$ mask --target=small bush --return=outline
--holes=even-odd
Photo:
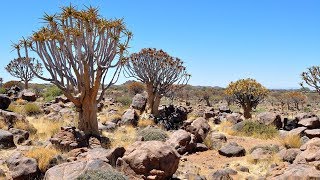
[[[124,106],[128,106],[127,107],[131,105],[132,99],[131,97],[127,96],[118,96],[116,99],[116,101],[120,103]]]
[[[6,89],[2,87],[0,89],[0,94],[5,94],[6,93]]]
[[[36,159],[38,163],[38,166],[41,171],[42,172],[46,172],[46,171],[49,167],[50,162],[54,156],[58,155],[59,153],[56,149],[50,148],[38,147],[33,149],[32,149],[26,152],[25,155],[27,157]]]
[[[261,124],[255,121],[247,120],[248,121],[244,121],[244,125],[243,126],[240,130],[236,132],[236,135],[240,135],[245,136],[254,137],[262,139],[271,139],[277,136],[278,135],[278,131],[275,126]]]
[[[62,90],[60,89],[56,86],[51,86],[47,88],[44,93],[43,96],[46,102],[47,100],[47,102],[53,100],[58,96],[62,95]]]
[[[282,138],[279,138],[279,142],[288,149],[291,148],[300,148],[300,147],[302,144],[301,139],[299,135],[288,135]]]
[[[85,173],[77,178],[77,180],[128,180],[128,178],[121,173],[115,170],[111,169],[106,169],[108,170],[94,170],[85,172]]]
[[[32,115],[39,114],[41,113],[41,109],[40,108],[37,104],[33,103],[29,103],[24,106],[24,111],[26,115]]]
[[[150,127],[148,127],[143,129],[139,131],[138,131],[137,135],[139,136],[137,137],[142,137],[144,141],[166,141],[167,137],[168,137],[165,131],[162,130],[158,128]]]

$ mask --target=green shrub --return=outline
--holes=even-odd
[[[138,131],[137,135],[139,136],[137,137],[142,137],[144,141],[166,141],[167,137],[168,137],[165,131],[158,128],[151,127],[147,127],[143,129],[139,131]]]
[[[41,109],[40,108],[37,104],[33,103],[29,103],[24,106],[24,111],[26,114],[27,115],[32,115],[39,114],[41,113]]]
[[[120,103],[125,106],[130,106],[132,101],[132,98],[128,96],[118,96],[116,99],[116,101]]]
[[[2,87],[0,89],[0,94],[5,94],[6,93],[6,89]]]
[[[82,175],[77,178],[77,180],[128,180],[128,178],[121,173],[115,170],[111,169],[106,169],[108,170],[98,170],[88,171],[86,172]]]
[[[56,86],[51,86],[47,88],[44,93],[43,96],[45,100],[45,101],[49,101],[53,100],[58,96],[62,95],[62,90],[60,89]]]
[[[255,121],[249,120],[245,120],[243,126],[236,132],[236,135],[240,135],[245,136],[254,137],[262,139],[271,139],[277,136],[278,135],[278,131],[275,126],[271,125],[260,124],[260,123]]]

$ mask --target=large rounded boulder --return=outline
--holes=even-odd
[[[175,173],[178,168],[180,156],[176,150],[172,147],[163,142],[159,141],[147,141],[143,142],[139,141],[133,144],[128,148],[123,157],[118,159],[117,164],[119,166],[123,166],[127,165],[127,167],[134,171],[137,175],[141,175],[148,179],[169,179]]]
[[[8,96],[1,94],[0,95],[0,109],[4,110],[8,108],[11,102],[10,98]]]

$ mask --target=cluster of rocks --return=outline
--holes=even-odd
[[[22,90],[20,87],[16,86],[12,86],[11,88],[7,89],[6,90],[6,95],[12,99],[13,100],[15,100],[20,99],[25,100],[29,102],[34,102],[38,99],[37,98],[36,94],[31,91],[26,89]]]
[[[286,162],[274,165],[269,169],[268,176],[271,179],[320,179],[320,158],[319,154],[320,148],[320,138],[313,138],[307,142],[299,148],[284,149],[278,153],[280,158]]]
[[[46,115],[45,114],[45,118],[57,121],[57,120],[61,120],[64,117],[70,117],[70,119],[74,119],[76,116],[76,112],[71,108],[74,108],[74,104],[68,100],[65,96],[59,96],[55,98],[55,100],[45,103],[42,107],[43,111]]]

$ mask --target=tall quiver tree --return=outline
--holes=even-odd
[[[29,41],[22,41],[21,46],[17,49],[20,58],[20,48],[24,47],[26,57],[29,58],[28,51],[32,50],[38,55],[49,74],[45,77],[38,74],[32,69],[36,76],[43,80],[51,82],[61,89],[66,97],[73,102],[79,113],[79,118],[78,127],[90,136],[99,136],[97,117],[97,103],[101,101],[107,88],[114,84],[118,78],[121,67],[122,56],[127,47],[132,35],[125,27],[124,23],[119,19],[108,20],[100,17],[96,8],[89,7],[85,10],[78,10],[71,6],[67,7],[63,7],[61,13],[51,16],[46,14],[44,17],[46,24],[43,28],[33,34]],[[98,92],[101,87],[101,93]]]
[[[174,58],[165,52],[161,50],[157,50],[153,48],[145,48],[138,53],[134,53],[130,55],[127,59],[126,63],[125,74],[128,77],[133,77],[142,82],[146,84],[146,90],[148,94],[147,108],[147,112],[152,114],[157,117],[159,114],[158,108],[160,103],[161,98],[170,91],[173,91],[174,87],[181,87],[177,85],[183,85],[187,84],[188,80],[190,79],[190,75],[186,73],[186,69],[183,65],[183,62],[178,58]]]
[[[231,82],[226,89],[225,93],[230,96],[232,96],[235,102],[243,108],[245,118],[248,119],[252,117],[251,112],[253,108],[256,108],[259,103],[267,96],[269,91],[263,86],[255,80],[253,79],[247,78],[249,79],[241,79],[235,82]]]

